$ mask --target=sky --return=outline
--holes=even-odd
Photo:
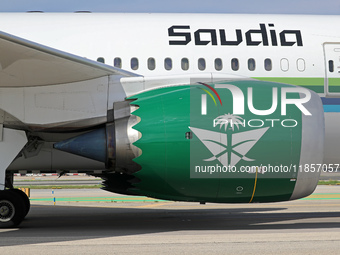
[[[210,13],[253,13],[292,14],[325,14],[340,15],[340,0],[249,0],[170,0],[166,1],[158,0],[52,0],[0,0],[0,12],[20,12],[33,11],[56,12],[90,11],[95,12],[167,12]]]

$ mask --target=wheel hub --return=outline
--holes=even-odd
[[[15,209],[13,204],[10,202],[5,200],[1,200],[3,201],[0,201],[0,222],[7,222],[11,220],[15,213]]]

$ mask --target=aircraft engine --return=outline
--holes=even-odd
[[[53,145],[57,149],[105,162],[109,172],[103,175],[105,189],[117,193],[141,195],[169,200],[186,201],[236,203],[284,201],[304,197],[312,193],[317,185],[320,174],[323,168],[324,132],[324,118],[322,104],[318,95],[307,89],[284,84],[251,80],[236,81],[176,86],[170,86],[146,91],[128,98],[115,115],[114,122],[99,129]]]

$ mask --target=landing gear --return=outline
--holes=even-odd
[[[0,191],[0,228],[7,227],[14,227],[20,224],[27,214],[29,210],[29,200],[26,195],[22,191],[13,189],[14,190],[4,190]]]
[[[14,193],[19,195],[23,201],[25,205],[25,216],[27,215],[30,209],[30,201],[27,195],[22,191],[18,189],[10,189],[7,191],[10,191]]]
[[[13,174],[9,173],[6,173],[6,170],[11,163],[26,144],[28,142],[26,132],[22,130],[18,130],[3,128],[3,125],[0,125],[0,131],[2,131],[2,138],[0,141],[0,208],[0,228],[5,227],[13,227],[19,225],[26,215],[29,209],[27,202],[23,196],[17,191],[11,191],[13,188]]]

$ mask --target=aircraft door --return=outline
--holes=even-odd
[[[325,93],[329,95],[330,94],[340,93],[340,43],[325,43],[324,45],[325,63],[326,68],[325,87]]]

